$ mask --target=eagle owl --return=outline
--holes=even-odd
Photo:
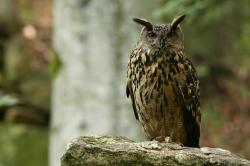
[[[127,77],[128,77],[126,90],[127,96],[131,98],[133,108],[135,117],[139,121],[143,128],[146,136],[149,140],[154,140],[163,141],[167,138],[174,142],[180,143],[185,146],[194,147],[199,147],[200,127],[200,121],[201,119],[199,98],[200,94],[199,89],[199,83],[194,66],[185,54],[183,41],[184,37],[179,24],[184,20],[185,15],[177,17],[170,23],[162,24],[153,24],[145,20],[136,18],[132,20],[141,25],[142,25],[142,28],[139,39],[136,46],[131,53],[128,64]]]

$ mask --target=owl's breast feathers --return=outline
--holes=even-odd
[[[201,119],[199,98],[200,94],[199,89],[199,82],[197,78],[195,70],[191,62],[184,55],[182,50],[171,50],[168,52],[155,51],[151,51],[141,48],[137,48],[132,51],[128,65],[128,69],[127,73],[128,79],[126,90],[128,98],[130,96],[136,119],[138,119],[142,125],[146,134],[150,138],[161,136],[173,136],[173,138],[187,146],[193,146],[195,147],[199,146],[200,128],[200,121]]]

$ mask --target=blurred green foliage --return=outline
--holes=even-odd
[[[0,166],[46,166],[48,162],[48,132],[47,128],[39,128],[30,126],[15,124],[10,124],[10,125],[0,123],[0,130],[1,133],[0,138],[0,147],[1,151],[0,156]]]
[[[234,65],[231,67],[238,67],[234,66],[237,61],[238,64],[245,63],[246,58],[249,63],[250,45],[250,1],[246,0],[230,1],[206,0],[177,0],[179,1],[171,0],[162,0],[162,7],[154,12],[154,15],[161,18],[166,21],[171,19],[175,16],[182,14],[186,14],[188,16],[183,28],[185,32],[187,50],[189,51],[190,55],[194,55],[207,60],[208,67],[214,64],[227,64]],[[224,58],[231,56],[230,60]]]
[[[206,126],[206,122],[211,122],[211,121],[213,122],[210,127],[212,130],[217,129],[219,128],[222,122],[222,118],[219,111],[218,107],[217,107],[213,105],[209,107],[205,107],[203,108],[202,119],[202,126]]]
[[[54,55],[53,57],[50,61],[49,66],[50,76],[52,79],[55,78],[61,67],[62,63],[58,54],[55,50],[53,51]]]
[[[8,95],[0,95],[0,108],[3,107],[8,107],[16,105],[19,103],[18,99]]]
[[[2,9],[0,13],[0,100],[0,166],[46,166],[48,163],[48,125],[47,123],[42,127],[36,123],[30,123],[36,121],[36,117],[42,118],[49,113],[49,106],[50,82],[47,69],[47,59],[49,59],[49,51],[51,34],[50,33],[50,13],[44,10],[51,6],[51,0],[44,0],[39,4],[40,1],[20,0],[0,0],[0,8]],[[26,38],[30,33],[34,33],[32,38]],[[27,30],[28,25],[33,31]],[[46,111],[46,114],[40,111]],[[40,4],[45,4],[45,7]],[[26,29],[24,34],[25,27]]]

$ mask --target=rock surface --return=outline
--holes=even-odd
[[[71,166],[94,165],[169,165],[173,166],[178,165],[200,165],[198,166],[207,165],[220,165],[224,166],[231,165],[250,165],[250,161],[239,157],[233,154],[229,151],[218,148],[210,148],[206,147],[200,148],[193,148],[183,147],[177,144],[173,143],[160,143],[156,141],[135,142],[123,137],[107,136],[83,136],[76,139],[69,143],[66,151],[61,159],[61,166]]]

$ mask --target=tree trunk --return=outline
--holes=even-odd
[[[122,0],[55,0],[54,5],[54,48],[62,64],[53,83],[52,106],[52,122],[50,154],[50,166],[59,166],[59,159],[63,152],[67,143],[73,138],[81,135],[96,134],[111,134],[127,136],[132,139],[138,139],[141,134],[133,114],[132,108],[125,94],[126,80],[126,69],[127,63],[131,49],[135,44],[139,34],[139,27],[131,21],[133,17],[144,17],[148,18],[151,14],[151,10],[156,2],[147,0],[140,0],[136,1],[130,0],[126,1]]]

